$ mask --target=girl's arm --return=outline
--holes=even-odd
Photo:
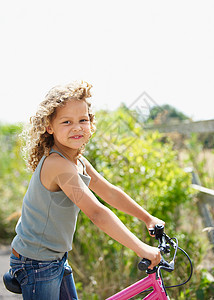
[[[58,158],[55,162],[54,167],[49,169],[51,175],[55,182],[60,188],[91,220],[94,224],[111,237],[123,245],[134,251],[139,257],[143,257],[152,260],[151,268],[158,264],[160,260],[160,253],[158,249],[150,246],[146,244],[141,241],[133,234],[129,231],[126,227],[117,217],[113,212],[99,202],[95,196],[85,184],[80,177],[75,167],[69,162],[62,158]]]
[[[141,220],[146,223],[147,229],[154,228],[155,224],[165,224],[163,221],[155,217],[150,214],[138,204],[134,200],[118,187],[115,186],[110,183],[96,171],[86,158],[83,159],[86,165],[87,172],[91,177],[91,182],[89,186],[99,197],[112,206],[120,210]]]

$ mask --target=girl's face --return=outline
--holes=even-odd
[[[53,119],[47,129],[48,134],[53,134],[55,146],[56,145],[59,147],[64,147],[72,149],[77,150],[85,143],[87,142],[91,134],[90,119],[88,113],[88,106],[86,102],[79,100],[72,99],[67,102],[65,106],[57,108],[55,117]]]

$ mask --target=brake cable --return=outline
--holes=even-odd
[[[166,286],[166,288],[170,288],[177,287],[181,286],[185,284],[191,279],[193,272],[193,267],[192,262],[189,256],[182,248],[178,247],[179,251],[180,250],[185,254],[189,261],[190,265],[190,274],[187,280],[184,282],[183,283],[171,286]]]

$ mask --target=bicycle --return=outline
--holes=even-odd
[[[177,238],[171,238],[164,233],[164,226],[157,224],[154,230],[150,233],[155,235],[155,237],[159,242],[158,248],[160,249],[161,255],[168,254],[170,253],[171,247],[174,248],[174,255],[172,261],[168,262],[162,257],[159,265],[151,269],[148,268],[151,262],[147,259],[142,259],[138,264],[139,270],[144,271],[149,275],[121,291],[110,297],[105,300],[126,300],[130,299],[135,296],[139,295],[146,292],[151,292],[143,299],[150,300],[163,300],[170,299],[167,293],[166,289],[168,288],[177,287],[185,284],[192,278],[193,268],[191,260],[189,256],[183,249],[178,246],[178,242]],[[181,250],[187,257],[189,261],[190,265],[190,274],[188,279],[183,283],[172,286],[165,286],[161,272],[161,268],[162,269],[168,272],[173,272],[175,265],[175,258],[177,253],[177,249]]]

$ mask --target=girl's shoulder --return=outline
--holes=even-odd
[[[45,162],[44,162],[51,172],[63,170],[65,170],[65,168],[70,170],[74,170],[75,172],[75,168],[72,162],[67,159],[66,159],[57,153],[51,153],[45,160]]]
[[[93,166],[91,164],[85,156],[81,155],[80,154],[80,158],[79,156],[80,160],[82,160],[86,167],[86,169],[88,165],[88,167]]]
[[[59,187],[57,183],[57,178],[59,178],[59,176],[69,176],[77,175],[78,173],[76,169],[72,164],[71,162],[62,157],[56,153],[52,153],[51,155],[47,156],[44,162],[41,170],[40,177],[42,184],[49,190],[54,192],[59,190]]]
[[[83,161],[85,165],[87,174],[91,177],[91,181],[93,181],[93,178],[99,176],[99,174],[96,170],[88,160],[87,158],[82,155],[81,154],[80,159]]]
[[[86,171],[86,173],[90,175],[90,176],[92,175],[91,172],[95,171],[94,167],[92,165],[88,160],[87,158],[82,155],[80,155],[80,159],[84,164]]]

